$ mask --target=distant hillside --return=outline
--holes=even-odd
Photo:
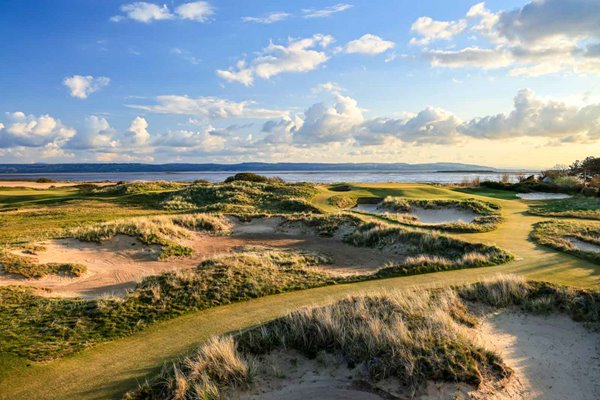
[[[116,163],[25,164],[0,164],[0,174],[31,174],[58,173],[103,173],[126,172],[208,172],[225,171],[238,172],[251,171],[255,172],[314,171],[405,171],[462,172],[471,171],[475,172],[496,171],[495,168],[477,165],[456,163],[429,163],[419,164],[397,163],[250,163],[226,164],[215,164],[211,163],[203,164],[178,163],[164,164]]]

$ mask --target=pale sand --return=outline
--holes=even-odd
[[[565,239],[571,243],[576,249],[584,252],[599,253],[600,253],[600,246],[580,240],[576,238],[572,237],[566,237]]]
[[[206,258],[219,254],[235,252],[246,246],[301,250],[309,251],[332,257],[333,263],[314,267],[330,273],[343,276],[376,272],[388,262],[401,262],[406,256],[374,249],[356,247],[343,243],[339,237],[330,238],[318,236],[307,228],[301,229],[296,224],[284,228],[279,225],[282,220],[275,218],[265,218],[234,225],[232,236],[219,236],[190,232],[190,238],[179,241],[193,249],[193,254],[188,257],[175,258],[163,261],[158,260],[160,246],[147,246],[134,238],[121,235],[100,244],[70,239],[51,240],[40,243],[47,248],[34,256],[40,263],[59,262],[84,264],[88,270],[83,276],[74,278],[52,275],[48,275],[40,279],[26,279],[20,276],[0,273],[0,286],[22,285],[50,289],[39,293],[49,296],[97,298],[107,294],[123,295],[145,276],[155,275],[165,271],[193,268]],[[15,250],[15,254],[26,255],[21,252]]]
[[[353,210],[374,214],[403,214],[409,216],[416,217],[420,223],[428,225],[436,225],[452,223],[469,223],[476,219],[479,215],[469,210],[451,207],[447,208],[442,208],[428,209],[417,207],[412,207],[412,211],[409,213],[404,213],[379,209],[377,204],[358,204]]]
[[[329,354],[321,353],[313,361],[294,351],[276,351],[259,359],[259,368],[254,385],[248,390],[237,390],[227,395],[233,399],[301,400],[309,399],[393,399],[444,400],[462,399],[483,400],[526,400],[533,399],[556,400],[590,400],[600,398],[600,334],[588,330],[565,315],[557,314],[539,316],[518,312],[504,311],[484,317],[481,325],[469,331],[476,343],[501,355],[507,365],[514,369],[514,374],[508,381],[486,382],[477,388],[464,384],[430,382],[427,386],[415,394],[409,392],[392,378],[373,385],[365,384],[364,369],[360,365],[352,369],[348,368],[343,359]]]
[[[570,195],[559,193],[553,193],[535,192],[533,193],[517,193],[516,196],[523,200],[550,200],[565,199],[573,197]]]
[[[51,187],[68,187],[80,185],[85,184],[93,184],[97,186],[104,186],[113,185],[115,182],[85,182],[81,181],[65,182],[56,182],[42,183],[31,181],[4,181],[0,180],[0,187],[30,188],[35,189],[47,189]]]

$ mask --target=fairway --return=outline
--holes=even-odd
[[[501,266],[460,270],[338,285],[287,293],[209,309],[160,323],[130,337],[109,342],[64,358],[46,363],[32,363],[28,366],[12,357],[4,360],[0,396],[4,399],[28,398],[51,399],[92,399],[119,398],[125,391],[134,387],[159,368],[163,363],[184,353],[211,336],[246,328],[277,317],[299,306],[328,303],[350,294],[385,291],[389,289],[444,286],[470,282],[499,273],[517,273],[532,279],[585,288],[600,290],[600,266],[535,244],[528,239],[532,225],[544,219],[527,214],[527,204],[518,200],[491,199],[501,205],[505,220],[494,232],[454,235],[468,241],[496,244],[512,252],[516,257],[515,261]],[[413,184],[360,185],[359,196],[374,196],[399,195],[414,198],[455,198],[476,197],[486,201],[491,198],[462,193],[444,188]],[[314,204],[328,210],[327,198],[335,193],[322,188],[313,200]]]

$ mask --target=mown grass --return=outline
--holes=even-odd
[[[544,221],[534,224],[531,234],[531,239],[537,243],[543,245],[589,260],[600,265],[600,253],[596,253],[588,251],[583,251],[577,248],[577,246],[568,240],[570,238],[600,247],[600,223],[587,222],[572,222],[561,220],[553,220],[549,221]]]
[[[233,389],[245,389],[252,386],[262,355],[281,349],[295,349],[312,359],[324,352],[338,354],[345,363],[355,365],[365,371],[364,379],[372,383],[391,377],[395,378],[413,394],[428,381],[466,382],[476,387],[485,381],[499,381],[509,377],[513,373],[498,356],[475,345],[464,332],[465,328],[475,327],[479,320],[468,311],[467,303],[478,302],[497,308],[520,306],[524,311],[537,313],[566,312],[575,320],[585,322],[593,328],[600,325],[600,293],[536,282],[529,282],[520,277],[504,275],[473,284],[440,290],[393,292],[376,295],[352,296],[328,306],[301,309],[262,325],[233,335],[211,338],[195,352],[174,363],[165,366],[159,375],[125,395],[127,400],[177,398],[183,399],[226,398]]]
[[[541,202],[537,202],[529,206],[529,212],[534,215],[549,217],[562,217],[586,219],[593,219],[600,220],[600,198],[596,197],[589,197],[578,196],[566,199],[553,200]]]
[[[406,199],[397,197],[387,196],[378,206],[378,208],[385,211],[390,211],[401,214],[384,214],[383,218],[398,222],[404,225],[423,227],[435,227],[435,229],[454,232],[487,232],[495,229],[503,219],[500,214],[500,206],[494,203],[473,199],[446,199],[426,200]],[[472,222],[457,222],[437,224],[425,224],[421,222],[415,217],[409,214],[416,208],[427,209],[460,209],[469,211],[479,215]]]
[[[20,275],[26,278],[41,278],[49,274],[62,275],[72,277],[77,277],[82,275],[88,270],[85,265],[74,263],[40,263],[33,257],[23,256],[11,253],[6,250],[0,250],[0,267],[4,273]]]

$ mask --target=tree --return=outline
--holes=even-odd
[[[589,156],[582,161],[578,160],[573,163],[570,167],[570,174],[585,177],[591,177],[595,176],[600,175],[600,157]]]

